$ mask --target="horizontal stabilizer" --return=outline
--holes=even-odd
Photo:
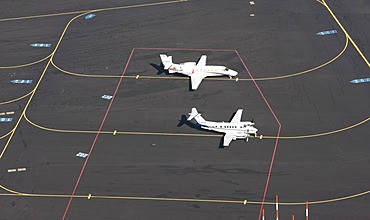
[[[160,54],[160,58],[165,70],[168,70],[171,66],[172,64],[173,66],[172,60],[172,56],[168,56],[164,54]]]

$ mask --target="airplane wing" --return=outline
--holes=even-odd
[[[223,146],[229,146],[230,142],[232,141],[234,136],[236,135],[232,134],[234,133],[228,132],[226,133],[225,133],[223,141]]]
[[[207,75],[206,73],[198,72],[194,74],[193,74],[189,77],[191,77],[191,82],[192,90],[196,90],[199,86],[202,81]]]
[[[230,122],[231,123],[237,123],[241,122],[241,120],[243,109],[238,109],[234,116]]]
[[[206,55],[202,55],[198,62],[197,61],[197,66],[206,66],[206,62],[207,56]]]

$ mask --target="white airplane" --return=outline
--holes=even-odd
[[[198,62],[188,62],[177,64],[172,63],[172,56],[168,56],[164,54],[160,54],[161,61],[164,67],[164,70],[168,70],[169,73],[180,73],[191,77],[191,82],[192,90],[196,90],[204,78],[210,76],[220,76],[227,75],[231,78],[239,73],[228,68],[224,66],[216,66],[206,65],[206,61],[207,57],[206,55],[202,55]]]
[[[204,129],[218,132],[225,133],[223,142],[223,146],[228,146],[232,140],[241,139],[246,139],[248,142],[248,138],[252,135],[257,138],[257,134],[258,128],[253,127],[254,123],[248,121],[242,122],[241,120],[243,109],[238,109],[234,116],[230,122],[218,122],[206,121],[198,112],[196,108],[192,108],[190,115],[187,120],[190,121],[193,119],[195,119],[197,125]]]

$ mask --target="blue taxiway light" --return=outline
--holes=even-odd
[[[93,18],[97,15],[93,13],[92,13],[87,15],[84,17],[87,21],[88,20]]]
[[[109,95],[104,95],[100,98],[108,100],[112,99],[113,96]]]
[[[357,84],[359,83],[363,83],[370,82],[370,78],[364,78],[360,79],[355,79],[349,82]]]
[[[47,48],[51,47],[51,44],[49,43],[33,43],[29,45],[33,47],[43,48]]]
[[[86,153],[80,152],[76,154],[76,156],[81,158],[85,158],[89,155]]]
[[[328,35],[337,34],[337,30],[334,29],[334,30],[321,31],[321,32],[316,33],[317,36],[321,36]]]
[[[0,118],[0,122],[12,122],[13,118]]]
[[[30,84],[34,81],[32,80],[12,80],[9,82],[16,84]]]

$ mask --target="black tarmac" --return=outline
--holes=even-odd
[[[309,201],[310,219],[367,219],[369,215],[370,151],[369,144],[370,84],[350,84],[353,79],[370,77],[366,58],[370,57],[369,3],[363,1],[327,0],[328,10],[321,1],[307,0],[255,1],[255,5],[243,0],[191,0],[154,4],[154,0],[117,1],[66,1],[54,2],[37,0],[33,1],[2,1],[0,24],[0,113],[15,111],[13,123],[0,123],[0,149],[3,153],[0,159],[0,219],[62,219],[65,213],[65,219],[258,219],[263,199],[266,219],[275,218],[275,195],[279,195],[279,219],[290,219],[293,213],[297,219],[305,218],[305,202]],[[202,130],[187,122],[186,118],[192,107],[196,107],[205,119],[215,121],[229,121],[238,108],[244,109],[242,120],[254,120],[261,136],[248,141],[233,141],[229,147],[222,148],[222,135]],[[204,80],[197,91],[190,91],[189,79],[185,76],[163,72],[160,65],[159,53],[172,54],[174,62],[195,61],[203,54],[208,55],[207,64],[223,65],[239,71],[238,80],[225,77]],[[8,82],[15,79],[33,79],[31,85],[15,85]],[[324,36],[315,36],[318,31],[337,29],[339,34]],[[36,42],[53,44],[51,48],[33,48],[28,45]],[[350,36],[349,40],[328,11],[333,12]],[[101,9],[92,20],[85,20],[84,16],[92,9]],[[77,152],[90,153],[88,159],[76,157]],[[112,100],[101,99],[105,95],[115,95]],[[18,168],[26,168],[26,171],[8,172]],[[22,66],[44,58],[40,63]],[[351,40],[358,46],[359,53]]]

